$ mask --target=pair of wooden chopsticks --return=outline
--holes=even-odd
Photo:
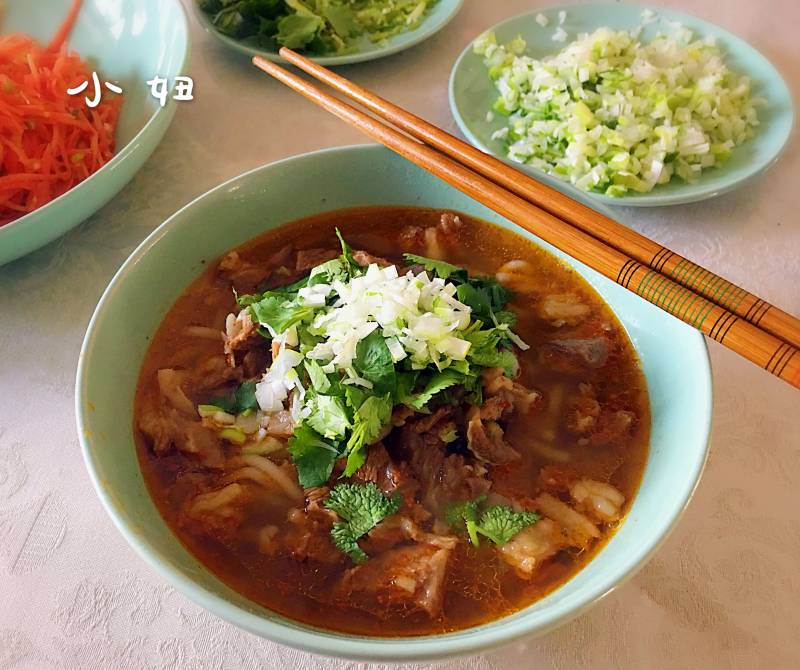
[[[570,255],[792,385],[800,389],[800,320],[626,227],[450,135],[446,132],[287,48],[280,49],[280,56],[409,134],[407,135],[329,94],[308,81],[262,57],[253,57],[254,65],[374,139],[498,213]]]

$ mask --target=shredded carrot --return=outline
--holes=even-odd
[[[65,19],[51,41],[48,50],[53,51],[59,51],[67,39],[77,18],[83,0],[74,0]]]
[[[74,0],[66,19],[47,49],[26,35],[14,34],[0,37],[0,226],[19,218],[61,195],[95,172],[112,158],[115,152],[114,137],[123,97],[104,90],[100,103],[94,108],[89,107],[83,97],[93,95],[92,72],[77,53],[68,51],[66,41],[80,8],[81,0]],[[87,90],[71,97],[66,91],[85,82],[89,82]]]

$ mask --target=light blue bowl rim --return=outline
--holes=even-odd
[[[65,198],[79,189],[88,188],[96,182],[101,176],[115,169],[119,163],[125,160],[132,154],[138,150],[142,137],[149,132],[150,128],[165,116],[167,121],[171,120],[176,111],[176,104],[168,104],[157,107],[142,127],[105,165],[85,179],[64,193],[44,205],[5,225],[0,228],[0,236],[3,231],[22,226],[31,220],[40,216],[45,216]],[[191,55],[191,41],[188,22],[188,16],[181,0],[166,0],[172,2],[179,10],[178,16],[181,24],[181,28],[186,36],[186,45],[181,62],[178,68],[178,72],[184,72]]]
[[[439,24],[424,31],[426,18],[414,30],[393,36],[390,40],[397,39],[396,43],[390,43],[386,46],[369,51],[356,52],[335,56],[309,56],[310,60],[324,66],[333,66],[354,64],[378,59],[390,56],[413,47],[435,35],[447,26],[455,17],[462,8],[464,0],[453,0],[455,3],[449,13],[444,15]],[[204,30],[235,51],[250,56],[259,55],[272,61],[286,63],[285,59],[276,52],[245,44],[218,31],[209,18],[198,5],[197,0],[188,0],[192,5],[194,13]]]
[[[666,522],[657,541],[632,553],[595,588],[585,589],[533,624],[529,621],[504,619],[489,623],[491,630],[486,630],[483,625],[451,633],[407,638],[384,638],[346,635],[319,629],[295,627],[267,619],[246,611],[207,591],[179,571],[160,561],[158,549],[138,536],[116,512],[117,504],[102,484],[91,454],[90,440],[87,436],[86,397],[90,361],[100,319],[107,304],[112,302],[117,288],[140,259],[169,232],[174,222],[207,196],[228,189],[239,181],[258,173],[317,156],[339,153],[383,152],[388,150],[377,144],[360,144],[328,148],[296,155],[260,166],[232,178],[199,196],[180,209],[154,230],[132,253],[115,274],[102,296],[91,318],[79,356],[76,378],[75,408],[77,427],[83,458],[93,485],[104,507],[118,529],[145,562],[189,599],[229,622],[247,631],[275,642],[316,654],[356,660],[402,662],[437,659],[487,651],[529,634],[541,635],[573,619],[634,575],[665,542],[682,516],[696,489],[707,459],[712,415],[712,384],[707,345],[702,334],[696,331],[695,341],[700,355],[696,356],[698,393],[702,400],[698,408],[698,435],[703,436],[704,447],[697,450],[695,461],[683,464],[690,475],[684,478],[686,486],[674,492],[675,512]]]
[[[677,205],[701,201],[727,193],[764,173],[775,165],[786,150],[795,131],[796,107],[786,80],[770,60],[743,38],[711,22],[691,14],[665,7],[624,2],[584,2],[576,5],[551,5],[522,12],[507,18],[483,30],[472,38],[460,53],[452,66],[448,82],[448,99],[451,112],[458,127],[470,143],[485,152],[495,155],[469,128],[456,103],[455,79],[464,59],[472,54],[472,45],[477,37],[487,31],[497,31],[507,25],[528,17],[534,20],[536,14],[561,10],[574,11],[589,7],[627,7],[632,10],[650,10],[656,15],[666,13],[682,22],[688,21],[707,25],[712,27],[727,39],[744,43],[775,72],[776,78],[784,88],[790,105],[788,130],[779,148],[770,156],[762,161],[755,170],[727,183],[716,189],[697,189],[695,193],[682,195],[680,191],[666,195],[657,193],[657,189],[646,194],[632,195],[616,198],[597,193],[585,192],[597,203],[614,206],[649,207]],[[544,173],[532,167],[513,163],[515,167],[522,169],[539,179]],[[578,189],[570,183],[558,180],[558,184],[566,191]],[[502,160],[509,162],[504,156],[496,156]],[[546,176],[555,181],[556,177]]]

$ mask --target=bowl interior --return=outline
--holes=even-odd
[[[145,82],[157,74],[176,73],[182,59],[180,52],[170,44],[160,44],[161,38],[165,36],[163,22],[169,20],[169,14],[163,12],[170,3],[151,0],[134,3],[110,2],[106,0],[84,0],[78,18],[67,45],[78,52],[100,76],[102,81],[117,81],[124,91],[125,101],[121,112],[116,138],[118,150],[133,139],[159,107],[158,101],[152,97]],[[10,0],[1,27],[4,33],[25,32],[46,44],[51,39],[67,12],[72,0]],[[114,95],[104,88],[104,95]]]
[[[125,97],[116,131],[116,155],[108,164],[66,193],[42,207],[0,228],[0,264],[30,251],[53,239],[91,214],[114,195],[133,175],[163,134],[174,111],[173,100],[162,110],[146,82],[155,76],[168,77],[171,85],[175,76],[181,74],[188,54],[188,37],[184,13],[178,0],[138,0],[134,3],[105,0],[84,0],[76,22],[67,43],[69,48],[78,52],[98,74],[101,82],[114,80],[122,87]],[[18,32],[29,34],[44,44],[48,43],[67,14],[72,0],[10,0],[4,3],[1,29],[3,34]],[[82,95],[92,95],[92,83]],[[103,96],[114,95],[103,87]]]
[[[381,42],[373,42],[365,36],[359,39],[355,50],[349,54],[315,56],[310,59],[325,66],[344,65],[381,58],[407,49],[432,36],[447,25],[463,5],[463,0],[438,0],[421,23],[414,29],[394,35]],[[268,59],[280,62],[285,62],[276,52],[259,47],[255,42],[246,40],[236,40],[217,31],[209,15],[200,9],[196,0],[189,0],[201,25],[223,43],[227,46],[239,52],[250,56],[258,54]]]
[[[375,660],[429,658],[490,647],[527,632],[542,632],[569,619],[633,572],[663,539],[688,501],[704,463],[710,417],[710,378],[707,355],[701,335],[580,264],[572,263],[612,306],[632,338],[642,360],[651,396],[653,424],[651,450],[641,489],[628,518],[614,538],[585,570],[551,595],[511,617],[449,635],[401,639],[378,639],[320,631],[289,621],[254,604],[225,586],[187,551],[166,526],[150,498],[137,461],[131,430],[134,392],[140,366],[150,338],[175,299],[204,268],[229,249],[280,223],[332,209],[365,205],[400,204],[455,209],[513,229],[514,225],[380,146],[369,145],[316,152],[265,166],[224,184],[187,206],[154,232],[125,263],[105,293],[90,324],[79,362],[76,409],[85,459],[98,492],[113,519],[128,540],[152,566],[192,599],[245,629],[289,645],[324,654]]]
[[[788,87],[777,71],[764,56],[738,37],[714,25],[689,15],[660,8],[652,8],[659,20],[645,25],[641,38],[648,42],[658,34],[670,32],[669,22],[678,22],[694,31],[697,37],[713,36],[725,55],[726,62],[732,70],[749,76],[753,83],[753,95],[765,98],[768,105],[759,109],[760,124],[754,137],[734,149],[730,158],[723,166],[703,172],[698,182],[689,185],[676,178],[646,194],[634,194],[613,198],[600,194],[591,194],[593,198],[608,204],[643,206],[674,204],[700,200],[726,192],[772,165],[787,142],[793,125],[793,105]],[[527,54],[537,59],[557,53],[566,45],[551,39],[558,22],[558,14],[562,9],[567,12],[563,27],[568,33],[567,41],[573,41],[580,32],[591,32],[603,26],[630,31],[641,25],[643,6],[635,4],[602,3],[548,8],[523,14],[504,21],[493,28],[500,44],[521,35],[527,42]],[[492,140],[490,135],[504,125],[504,118],[498,114],[489,122],[485,116],[498,95],[480,56],[474,54],[470,43],[454,65],[450,83],[450,104],[459,127],[471,142],[482,149],[503,158],[504,148],[501,140]],[[569,184],[529,167],[524,167],[538,178],[563,189],[574,190]],[[546,27],[540,26],[534,19],[540,11],[550,20]]]

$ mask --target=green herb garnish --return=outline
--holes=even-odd
[[[480,543],[479,535],[483,535],[497,545],[505,544],[526,527],[536,523],[540,518],[538,514],[526,511],[516,512],[511,507],[500,505],[489,506],[482,509],[487,496],[482,496],[474,500],[453,504],[446,510],[446,516],[449,524],[455,531],[466,530],[472,544],[478,547]]]
[[[334,523],[331,534],[334,543],[340,551],[346,554],[356,563],[364,563],[369,557],[356,542],[385,518],[397,512],[402,502],[402,496],[398,493],[390,497],[385,496],[375,484],[371,482],[366,484],[340,484],[333,488],[325,502],[325,506],[338,514],[340,520]]]

